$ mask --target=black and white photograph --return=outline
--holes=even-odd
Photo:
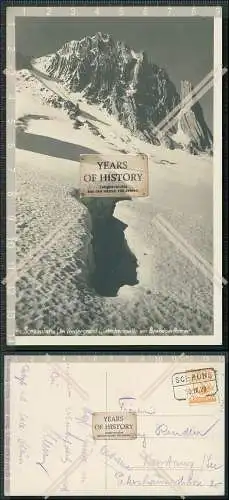
[[[206,15],[195,15],[190,6],[186,15],[167,15],[165,7],[161,8],[162,15],[130,15],[127,7],[120,17],[113,6],[111,15],[74,15],[74,9],[56,7],[56,15],[45,15],[43,7],[32,9],[9,9],[8,41],[16,48],[8,53],[8,127],[15,139],[14,155],[7,161],[11,183],[14,175],[15,197],[8,200],[8,214],[15,217],[15,248],[9,248],[9,268],[8,298],[11,335],[15,343],[59,342],[76,344],[176,344],[220,343],[221,329],[221,170],[220,101],[222,81],[221,41],[221,18],[214,8],[206,7]],[[80,179],[81,155],[102,155],[113,180],[123,174],[118,159],[144,155],[148,158],[148,191],[145,196],[119,195],[81,196]],[[12,217],[8,222],[8,236],[13,235]],[[16,261],[16,273],[12,272],[14,256]],[[15,285],[15,295],[9,293]]]

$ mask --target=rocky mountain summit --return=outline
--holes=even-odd
[[[202,152],[212,152],[212,135],[206,124],[200,104],[194,104],[164,135],[156,133],[155,128],[181,101],[182,97],[187,95],[191,87],[189,82],[182,83],[181,96],[180,96],[165,70],[152,63],[145,52],[137,53],[123,42],[114,40],[111,35],[98,32],[93,36],[87,36],[78,41],[74,40],[64,44],[62,48],[55,53],[31,61],[39,70],[60,81],[72,92],[82,92],[89,103],[101,105],[135,135],[153,144],[163,143],[170,148],[184,148],[195,154]]]
[[[199,102],[193,103],[191,98],[188,108],[182,115],[180,119],[180,125],[182,130],[190,138],[190,142],[188,143],[188,147],[191,153],[194,153],[200,151],[212,151],[213,140],[212,135],[205,121],[203,113],[201,106]],[[184,100],[192,92],[193,88],[190,82],[186,81],[181,81],[181,99]]]

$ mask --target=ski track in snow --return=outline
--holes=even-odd
[[[18,335],[34,329],[51,328],[57,333],[62,329],[71,336],[73,329],[99,329],[101,335],[108,328],[124,329],[137,328],[139,336],[144,329],[187,329],[191,335],[212,333],[212,284],[160,230],[155,223],[155,217],[161,214],[210,264],[212,260],[212,161],[206,157],[194,157],[182,151],[171,151],[147,144],[135,138],[104,110],[86,103],[82,95],[69,93],[54,81],[40,77],[38,82],[25,69],[17,74],[17,90],[16,111],[19,122],[28,116],[21,138],[36,137],[38,146],[35,151],[23,148],[23,140],[16,152],[17,218],[17,259],[19,267],[25,256],[32,255],[31,260],[26,264],[17,280],[17,299],[16,314]],[[138,260],[138,285],[121,287],[117,297],[101,297],[86,285],[88,260],[91,251],[90,222],[86,208],[72,193],[79,188],[79,162],[67,157],[72,145],[75,156],[86,148],[96,152],[109,153],[123,149],[130,153],[140,151],[149,154],[150,197],[117,202],[114,215],[128,226],[125,233],[128,244]],[[86,125],[76,130],[65,112],[60,109],[55,109],[40,99],[52,95],[52,89],[70,99],[79,100],[81,113],[89,116],[104,138],[95,136]],[[47,243],[48,237],[60,224],[61,230]],[[54,143],[52,155],[48,154],[53,139]]]

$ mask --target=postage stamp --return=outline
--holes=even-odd
[[[190,370],[182,372],[175,373],[172,378],[172,383],[175,400],[176,399],[180,401],[186,400],[190,403],[197,403],[216,402],[216,395],[218,391],[216,372],[216,370],[212,368],[204,368],[202,369]]]
[[[95,440],[102,439],[106,439],[121,440],[125,439],[128,440],[137,438],[137,414],[133,412],[97,412],[92,414],[92,426],[93,436]]]

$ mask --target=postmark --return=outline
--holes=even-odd
[[[93,438],[97,440],[131,440],[137,438],[137,414],[133,412],[96,412],[92,414],[92,428]]]
[[[148,196],[148,156],[145,154],[125,155],[109,154],[98,155],[90,154],[88,155],[80,155],[80,190],[81,196],[111,197],[122,198],[126,196]]]
[[[216,395],[218,391],[216,372],[216,370],[212,368],[203,368],[201,369],[196,369],[175,373],[172,378],[172,383],[175,400],[176,399],[179,401],[187,401],[190,403],[201,403],[216,402]]]

